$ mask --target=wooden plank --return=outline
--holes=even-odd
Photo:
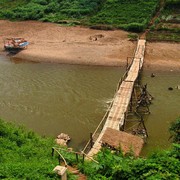
[[[91,157],[96,154],[98,153],[98,152],[101,148],[102,138],[107,128],[111,128],[117,130],[121,129],[120,128],[124,123],[125,118],[125,114],[128,108],[128,107],[131,97],[133,91],[133,87],[136,79],[137,79],[139,72],[139,71],[142,67],[144,58],[145,42],[147,41],[143,40],[139,40],[138,43],[134,58],[131,66],[128,72],[127,78],[122,82],[118,90],[114,99],[113,104],[110,111],[103,128],[96,141],[91,149],[88,154],[89,157]]]

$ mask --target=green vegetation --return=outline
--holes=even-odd
[[[180,165],[179,156],[180,145],[176,145],[173,150],[169,151],[166,151],[156,152],[146,159],[140,158],[136,159],[132,156],[124,156],[121,154],[116,153],[112,154],[110,150],[106,149],[105,149],[100,153],[98,154],[97,159],[100,163],[98,164],[91,162],[87,162],[83,164],[79,165],[79,167],[83,173],[84,172],[88,177],[88,179],[93,180],[103,179],[106,180],[106,179],[113,180],[121,179],[126,180],[132,180],[141,179],[139,180],[150,179],[154,180],[157,179],[169,179],[178,180],[179,178]]]
[[[99,163],[88,161],[83,162],[81,158],[77,163],[75,155],[69,152],[63,150],[59,150],[66,160],[69,165],[78,167],[82,173],[83,173],[87,176],[89,180],[97,180],[101,179],[108,180],[126,179],[130,180],[141,179],[171,179],[175,180],[180,178],[179,174],[180,170],[180,144],[174,144],[172,149],[164,151],[155,152],[147,158],[135,158],[131,153],[124,155],[119,151],[112,151],[108,149],[103,149],[95,158]],[[51,157],[51,149],[55,142],[52,139],[42,138],[32,132],[27,132],[21,127],[18,128],[12,124],[6,123],[1,120],[0,121],[0,179],[59,179],[52,171],[58,162],[57,157]],[[180,131],[180,117],[176,122],[172,124],[170,130],[173,136],[173,142],[179,143]],[[76,179],[75,176],[70,175],[68,179]]]
[[[121,28],[126,30],[139,32],[144,30],[147,26],[150,20],[154,14],[159,4],[159,0],[150,0],[146,1],[142,0],[15,0],[17,1],[9,0],[2,0],[0,3],[0,18],[15,20],[36,20],[54,22],[59,23],[65,22],[64,20],[68,20],[66,22],[71,22],[72,25],[74,21],[86,25],[112,26],[117,28]]]
[[[147,36],[147,39],[151,41],[167,41],[180,42],[180,35],[179,37],[180,29],[180,24],[179,26],[180,20],[180,0],[166,0],[163,8],[161,12],[159,17],[155,20],[154,24],[150,27],[150,31]]]
[[[122,28],[126,30],[135,31],[139,32],[144,30],[147,26],[150,20],[155,12],[156,8],[157,8],[158,2],[157,0],[144,1],[140,0],[133,0],[129,1],[125,0],[107,0],[102,6],[101,10],[94,16],[90,19],[90,22],[93,23],[98,24],[96,23],[103,24],[107,24],[114,25],[119,28]]]
[[[0,120],[0,179],[55,179],[56,175],[52,171],[54,167],[58,164],[57,159],[52,159],[51,154],[51,148],[54,144],[53,140],[39,137],[39,136],[32,132],[26,132],[22,126],[18,128],[8,123],[6,123]]]
[[[170,129],[171,137],[174,143],[176,143],[180,144],[180,118],[179,118],[174,122],[172,123]]]
[[[87,175],[89,179],[93,180],[102,179],[116,180],[117,179],[130,180],[143,179],[141,180],[147,179],[151,180],[160,179],[171,179],[175,180],[180,178],[180,173],[179,175],[180,169],[180,144],[174,144],[172,149],[170,150],[155,152],[147,158],[135,158],[131,153],[125,156],[120,152],[116,152],[112,153],[109,149],[104,149],[97,155],[96,160],[101,163],[97,164],[92,162],[86,162],[83,164],[78,164],[81,171]],[[180,135],[180,117],[172,125],[170,128],[171,133],[173,133],[174,141],[172,142],[179,143]]]
[[[138,38],[138,34],[134,33],[129,33],[128,36],[129,40],[134,41],[136,41]]]

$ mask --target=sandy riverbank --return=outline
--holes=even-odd
[[[125,64],[127,56],[132,56],[136,46],[136,42],[129,41],[127,36],[128,34],[127,32],[119,30],[111,31],[93,30],[88,28],[80,27],[63,27],[57,24],[49,23],[45,23],[32,21],[20,22],[13,22],[1,20],[0,23],[1,28],[0,33],[1,40],[0,41],[0,54],[3,54],[3,38],[10,37],[23,37],[28,40],[30,44],[27,50],[24,50],[14,56],[16,58],[20,58],[31,61],[40,62],[48,62],[61,63],[76,64],[93,65],[116,66],[120,66]],[[180,48],[179,44],[163,43],[147,43],[145,58],[145,62],[144,66],[150,68],[180,69]]]

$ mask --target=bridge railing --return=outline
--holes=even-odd
[[[93,144],[97,139],[99,135],[99,134],[103,128],[110,111],[110,110],[112,106],[117,93],[120,87],[120,86],[122,83],[127,77],[130,69],[133,63],[133,61],[136,57],[135,58],[136,52],[138,52],[140,47],[137,44],[136,48],[137,47],[134,51],[134,56],[132,57],[128,57],[127,60],[127,64],[126,71],[120,79],[117,86],[114,97],[113,98],[113,99],[106,112],[99,124],[95,130],[93,134],[91,134],[91,136],[89,140],[82,151],[82,152],[86,152],[86,153],[92,148]],[[140,59],[139,63],[139,67],[138,74],[141,68],[142,61],[141,58],[137,58]],[[129,65],[128,58],[131,58],[131,61]],[[124,118],[126,118],[127,114],[127,112],[125,112]],[[122,129],[124,128],[122,124],[121,130]]]
[[[103,128],[105,123],[110,111],[117,93],[121,84],[126,78],[128,74],[128,72],[133,62],[132,60],[131,62],[126,69],[126,71],[123,75],[118,82],[117,88],[116,88],[114,97],[105,113],[102,119],[93,133],[92,133],[90,138],[85,146],[82,151],[82,152],[86,152],[86,153],[92,148],[93,144],[93,141],[94,143],[97,139],[99,134]],[[133,59],[135,57],[131,57],[133,61]]]

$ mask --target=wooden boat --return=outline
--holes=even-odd
[[[23,38],[6,38],[4,41],[4,49],[8,51],[17,51],[21,50],[26,49],[29,44],[30,43]]]

